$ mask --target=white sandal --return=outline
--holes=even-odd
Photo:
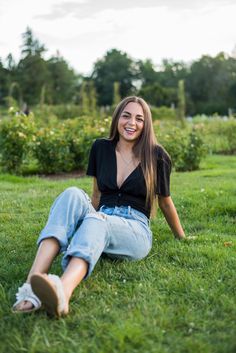
[[[66,301],[64,291],[61,280],[58,276],[50,274],[49,275],[37,273],[32,275],[30,280],[31,284],[33,290],[40,299],[46,310],[51,315],[59,317],[68,313],[68,311],[66,308]]]
[[[34,293],[30,284],[28,283],[24,283],[23,286],[22,286],[18,288],[18,292],[16,294],[16,301],[12,308],[12,312],[15,313],[29,313],[40,309],[41,305],[41,301],[40,300]],[[19,303],[24,301],[28,301],[33,304],[33,308],[25,310],[19,310],[16,308]]]

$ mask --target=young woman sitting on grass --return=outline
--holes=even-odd
[[[150,215],[155,206],[156,199],[175,237],[180,239],[185,237],[178,215],[170,195],[169,183],[171,170],[171,162],[167,153],[156,141],[153,128],[150,108],[142,98],[136,97],[127,97],[120,102],[114,112],[110,130],[109,139],[98,139],[93,143],[90,154],[87,175],[93,176],[93,186],[92,201],[83,190],[75,187],[68,188],[58,196],[52,205],[47,223],[41,233],[37,242],[39,246],[35,259],[25,284],[20,287],[16,296],[17,300],[13,307],[14,312],[31,312],[39,309],[42,305],[48,313],[57,316],[66,315],[69,311],[69,302],[73,292],[80,282],[91,274],[100,256],[104,253],[110,257],[132,260],[138,260],[146,257],[152,246],[152,235],[149,222]],[[61,277],[47,273],[52,263],[59,252],[63,252],[62,267],[64,271]]]

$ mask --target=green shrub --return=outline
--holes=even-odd
[[[79,105],[71,104],[61,104],[59,105],[49,105],[35,106],[34,110],[35,116],[36,116],[43,119],[44,118],[50,116],[56,116],[59,120],[70,119],[68,118],[73,118],[80,115],[81,113],[81,109]]]
[[[34,153],[39,163],[39,167],[41,172],[47,173],[52,173],[64,171],[70,171],[75,168],[74,161],[74,157],[70,150],[70,146],[63,129],[60,127],[56,128],[42,128],[37,132],[36,136],[36,140],[34,146]]]
[[[98,120],[91,117],[84,116],[79,118],[71,119],[66,120],[57,124],[57,128],[41,128],[37,134],[35,143],[34,152],[39,164],[40,171],[47,173],[53,173],[63,171],[68,171],[82,169],[84,170],[87,166],[89,153],[92,143],[97,138],[109,135],[108,134],[109,119]]]
[[[183,164],[179,166],[178,170],[187,171],[195,170],[199,169],[199,166],[202,159],[206,154],[207,152],[207,146],[205,145],[203,140],[200,135],[197,131],[193,129],[190,133],[187,140],[187,144],[184,152],[183,159]]]
[[[0,141],[1,161],[2,169],[8,172],[21,173],[21,167],[24,159],[29,151],[31,144],[35,139],[35,123],[34,119],[32,115],[27,116],[23,114],[15,114],[3,119],[0,123]]]
[[[236,154],[236,120],[234,119],[224,120],[218,117],[219,118],[209,118],[199,123],[198,119],[196,124],[195,120],[194,121],[195,128],[200,132],[202,137],[204,141],[208,146],[210,153],[232,154]]]
[[[152,106],[151,109],[152,116],[153,120],[173,120],[177,119],[176,117],[176,113],[175,109],[170,108],[165,106],[159,107],[160,108]]]
[[[108,131],[110,123],[111,118],[101,119],[94,119],[91,117],[84,116],[79,118],[67,120],[63,124],[67,138],[70,146],[70,150],[74,157],[76,169],[85,169],[87,165],[88,161],[89,153],[92,144],[95,139],[108,136]]]
[[[155,128],[158,142],[160,142],[170,155],[172,160],[172,165],[176,171],[190,171],[199,169],[200,162],[206,153],[206,148],[200,135],[199,132],[194,129],[187,128],[182,128],[178,125],[173,127],[173,125],[169,124],[161,124],[158,130],[156,125]]]
[[[83,116],[73,119],[59,120],[55,117],[46,124],[47,119],[43,120],[34,118],[32,114],[29,117],[22,114],[4,119],[0,124],[0,144],[2,156],[2,163],[6,171],[19,172],[22,168],[22,163],[30,157],[35,158],[34,163],[34,167],[38,168],[38,172],[49,173],[54,173],[63,171],[67,172],[73,170],[85,170],[88,162],[89,152],[94,139],[108,136],[111,118],[94,118],[90,116]],[[159,142],[163,145],[172,157],[173,167],[177,170],[181,171],[198,169],[200,161],[206,151],[202,138],[203,132],[202,126],[198,124],[194,124],[193,129],[190,123],[184,127],[180,126],[178,121],[173,122],[155,120],[154,126]],[[227,129],[227,138],[230,142],[232,147],[235,142],[235,129]],[[36,123],[37,121],[38,132],[36,132]]]

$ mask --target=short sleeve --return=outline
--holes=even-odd
[[[159,154],[157,161],[157,188],[156,193],[160,196],[166,196],[164,197],[170,196],[170,177],[172,165],[171,167],[171,161],[169,156],[165,151],[163,148],[161,155],[161,157]]]
[[[87,169],[86,174],[90,176],[97,176],[97,171],[96,154],[96,141],[95,141],[92,146],[90,151],[88,165]]]

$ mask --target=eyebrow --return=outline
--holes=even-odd
[[[131,115],[131,113],[127,111],[123,111],[123,113],[125,113],[129,115]],[[136,116],[141,117],[145,117],[141,114],[137,114]]]

